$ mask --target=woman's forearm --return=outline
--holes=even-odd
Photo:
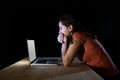
[[[62,56],[62,60],[64,60],[65,55],[67,51],[67,42],[65,43],[63,43],[61,49]]]

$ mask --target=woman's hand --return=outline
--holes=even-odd
[[[60,33],[59,34],[57,38],[58,42],[60,43],[64,43],[64,34]]]

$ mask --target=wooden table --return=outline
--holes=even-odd
[[[103,80],[99,75],[86,65],[82,63],[83,62],[77,60],[77,58],[75,58],[70,67],[64,67],[63,64],[60,64],[56,66],[37,66],[39,65],[31,66],[29,63],[29,62],[28,58],[25,58],[5,68],[0,71],[0,80]]]

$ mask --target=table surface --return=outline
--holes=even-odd
[[[25,58],[5,68],[0,71],[0,80],[103,80],[103,78],[101,77],[94,71],[85,64],[80,61],[76,58],[73,60],[72,64],[68,67],[64,67],[63,64],[60,64],[56,66],[55,65],[53,66],[33,65],[31,66],[29,62],[29,59],[27,58]]]

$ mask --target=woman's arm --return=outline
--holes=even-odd
[[[64,63],[64,60],[63,60],[66,54],[68,48],[68,44],[67,37],[64,37],[64,43],[62,43],[61,51],[62,55],[62,59]]]
[[[62,43],[62,49],[61,47],[62,57],[63,63],[65,67],[70,65],[74,58],[80,47],[82,43],[83,42],[79,39],[75,38],[73,39],[73,43],[72,43],[69,45],[68,46],[69,43],[66,36],[64,36],[64,43]]]

